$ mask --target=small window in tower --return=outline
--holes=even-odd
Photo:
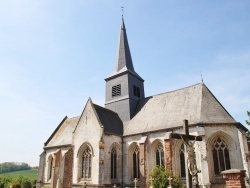
[[[121,84],[119,84],[117,85],[112,87],[112,97],[120,96],[121,94]]]
[[[133,84],[134,95],[140,98],[140,88],[134,85]]]

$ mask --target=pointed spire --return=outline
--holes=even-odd
[[[127,37],[126,30],[124,22],[124,19],[122,18],[121,28],[119,41],[117,53],[116,65],[115,66],[115,71],[118,72],[125,67],[129,70],[133,72],[134,72],[134,69],[132,59],[130,52],[128,41]]]
[[[128,72],[132,74],[138,78],[142,81],[145,81],[135,72],[134,68],[131,55],[129,46],[126,32],[126,28],[124,22],[123,16],[122,15],[122,20],[120,34],[118,44],[117,55],[116,60],[115,67],[114,71],[104,80],[112,78],[114,76],[116,76],[123,73]]]

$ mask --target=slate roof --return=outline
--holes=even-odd
[[[93,104],[99,118],[101,122],[104,127],[104,132],[107,133],[119,135],[122,135],[123,133],[123,124],[117,113],[114,112],[110,110],[103,107],[99,106],[95,104]]]
[[[137,77],[142,80],[143,80],[135,71],[134,69],[131,55],[128,41],[125,26],[123,18],[122,20],[120,34],[118,47],[117,52],[117,57],[114,71],[104,80],[107,80],[115,76],[128,72],[133,75]]]
[[[139,101],[134,117],[129,121],[124,124],[124,135],[128,135],[159,130],[165,129],[169,129],[177,127],[182,126],[182,121],[186,118],[189,122],[189,124],[208,123],[237,123],[219,102],[210,91],[203,83],[200,83],[195,85],[181,89],[145,98]]]
[[[76,116],[78,117],[68,118],[64,118],[63,121],[62,121],[54,132],[45,144],[45,147],[51,147],[56,146],[67,145],[72,144],[72,133],[75,128],[80,117],[81,116]]]

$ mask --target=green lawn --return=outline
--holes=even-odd
[[[8,176],[12,178],[16,178],[21,175],[22,176],[26,178],[29,178],[31,180],[35,180],[37,177],[37,171],[36,169],[33,169],[29,170],[17,171],[8,173],[0,174],[0,177],[3,176],[7,175]]]

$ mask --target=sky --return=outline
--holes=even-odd
[[[0,0],[0,134],[0,162],[25,162],[33,166],[39,166],[39,156],[43,151],[44,144],[65,116],[72,117],[80,115],[89,97],[97,104],[103,106],[105,98],[105,79],[114,69],[121,21],[121,6],[124,6],[124,17],[130,48],[135,70],[144,79],[145,95],[149,96],[178,89],[200,83],[202,78],[206,85],[236,121],[240,122],[249,129],[245,122],[248,118],[247,113],[250,109],[250,13],[250,0],[208,0],[82,0]]]

